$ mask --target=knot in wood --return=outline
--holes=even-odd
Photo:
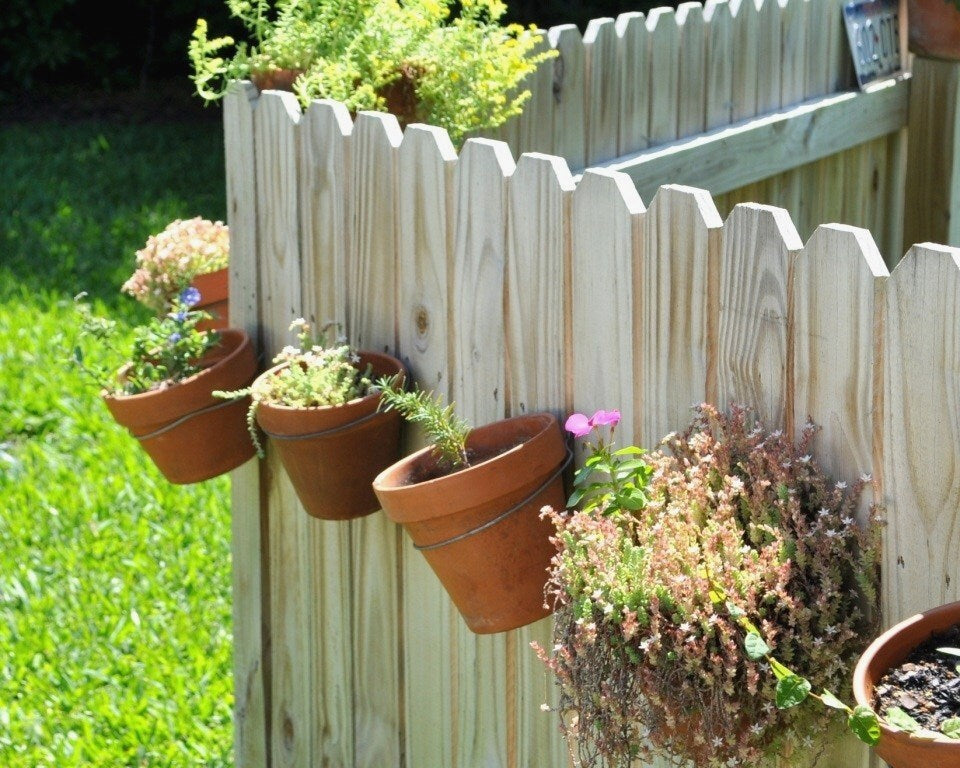
[[[429,316],[427,310],[422,306],[418,306],[415,311],[415,323],[417,334],[421,336],[425,335],[429,327]]]

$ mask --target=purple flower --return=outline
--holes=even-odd
[[[593,415],[589,421],[592,426],[615,426],[621,419],[621,413],[617,410],[606,411],[602,410],[598,410]]]
[[[195,306],[201,301],[201,295],[198,289],[193,286],[189,286],[181,292],[179,299],[186,306],[191,307]]]
[[[168,343],[174,344],[178,342],[182,338],[180,333],[174,332],[168,338]]]
[[[565,424],[565,429],[577,437],[582,437],[588,434],[593,429],[589,419],[584,414],[578,413],[573,413],[567,420]]]
[[[182,310],[173,314],[172,316],[174,320],[181,323],[185,321],[187,317],[188,311]]]

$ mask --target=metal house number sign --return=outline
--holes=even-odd
[[[843,15],[859,85],[862,89],[866,84],[898,72],[901,68],[900,57],[898,7],[898,0],[860,0],[843,5]]]

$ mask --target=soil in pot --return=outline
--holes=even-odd
[[[960,657],[936,650],[943,647],[960,648],[960,624],[945,632],[936,634],[915,649],[904,662],[888,670],[874,687],[875,701],[874,708],[877,713],[886,713],[891,707],[899,707],[912,717],[923,727],[938,733],[944,720],[960,715]]]
[[[471,631],[478,633],[502,632],[529,624],[550,614],[542,594],[550,561],[555,550],[549,539],[555,530],[550,522],[539,517],[542,506],[564,507],[565,497],[561,473],[568,455],[556,417],[546,413],[512,418],[472,430],[467,442],[468,453],[479,461],[467,468],[445,475],[428,447],[388,468],[374,480],[374,488],[390,519],[403,525],[446,589]]]
[[[103,394],[103,398],[113,417],[136,437],[155,464],[169,481],[178,484],[188,484],[212,478],[238,467],[254,455],[245,420],[250,398],[226,401],[212,397],[213,390],[236,390],[248,386],[256,374],[257,362],[251,341],[244,331],[229,328],[221,333],[221,344],[204,358],[202,371],[183,381],[165,388],[133,395]]]
[[[338,406],[296,408],[260,403],[256,419],[278,452],[285,469],[304,508],[313,517],[326,520],[348,520],[373,513],[381,507],[372,489],[373,478],[398,459],[401,417],[396,411],[378,412],[380,396],[374,393]],[[372,379],[405,374],[403,364],[391,356],[369,352],[359,352],[359,368],[372,367]],[[275,368],[262,375],[269,376],[277,372]]]

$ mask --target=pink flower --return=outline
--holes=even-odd
[[[567,420],[565,424],[565,429],[576,437],[583,437],[588,434],[592,429],[591,421],[584,414],[578,413],[573,413]]]
[[[620,412],[616,410],[607,411],[599,410],[594,413],[588,422],[593,426],[614,426],[619,423],[621,416]]]

